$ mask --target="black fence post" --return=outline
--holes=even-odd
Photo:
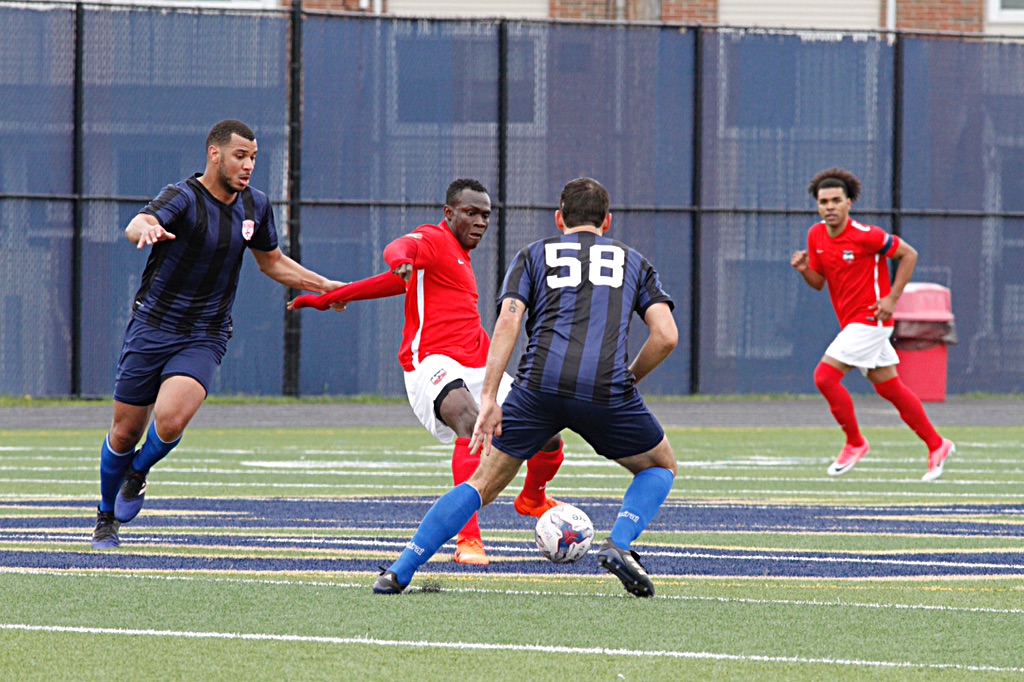
[[[507,212],[507,163],[508,93],[508,21],[501,20],[498,27],[498,96],[497,139],[498,154],[497,201],[498,205],[497,222],[497,252],[495,293],[500,292],[506,268]]]
[[[289,147],[287,183],[288,189],[288,255],[297,262],[301,262],[301,143],[302,121],[302,0],[292,0],[291,22],[290,77],[290,93],[288,131],[288,143]],[[287,396],[298,397],[300,380],[301,320],[297,311],[285,311],[284,327],[283,393]],[[288,301],[301,292],[289,288],[287,292]]]
[[[898,32],[894,36],[893,69],[893,113],[891,198],[892,217],[891,232],[898,237],[901,233],[902,203],[903,127],[903,82],[904,74],[903,41],[902,36]]]
[[[696,394],[700,393],[701,277],[702,217],[703,213],[702,198],[702,167],[703,151],[701,142],[702,138],[703,108],[702,98],[703,82],[703,41],[704,29],[698,25],[695,29],[694,52],[693,130],[692,169],[692,200],[694,208],[692,220],[691,259],[691,308],[690,331],[690,377],[689,394]]]
[[[83,207],[84,179],[83,138],[84,116],[83,108],[84,104],[84,29],[85,11],[82,2],[77,2],[75,8],[73,114],[73,155],[72,166],[73,188],[72,248],[71,283],[70,346],[71,380],[71,396],[80,397],[82,392],[82,376],[81,343],[83,281],[82,268],[83,249],[82,245],[84,212]]]

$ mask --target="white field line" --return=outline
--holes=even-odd
[[[355,589],[364,590],[368,588],[368,583],[364,583],[224,577],[208,575],[153,575],[136,572],[113,572],[105,570],[82,571],[68,570],[0,567],[0,573],[69,578],[112,579],[150,581],[215,583],[274,586]],[[658,600],[688,602],[707,602],[761,606],[788,606],[885,610],[932,611],[955,613],[974,613],[1004,615],[1024,615],[1023,608],[962,607],[928,604],[913,604],[775,599],[758,599],[735,597],[714,597],[658,594],[653,599]],[[563,597],[578,598],[629,598],[617,592],[613,595],[582,592],[440,587],[439,592],[452,593],[492,594],[512,596]],[[543,581],[546,577],[534,574],[511,574],[502,577],[521,575]],[[548,576],[557,579],[565,576]],[[414,585],[410,591],[418,590]]]
[[[956,561],[889,559],[841,556],[832,556],[820,557],[797,555],[741,554],[733,554],[706,552],[682,552],[646,550],[644,556],[660,556],[685,559],[689,558],[708,559],[733,562],[738,561],[758,561],[836,564],[862,564],[918,567],[1012,569],[1024,573],[1024,564],[975,563]]]
[[[282,476],[299,477],[339,477],[347,479],[364,477],[377,478],[427,479],[440,478],[450,480],[450,471],[438,469],[432,465],[423,466],[433,471],[408,471],[409,465],[364,465],[362,469],[298,469],[276,470],[266,469],[250,470],[201,468],[163,467],[157,470],[159,474],[200,475],[221,475],[250,478]],[[680,473],[676,478],[676,486],[687,482],[784,483],[831,484],[829,480],[765,475],[751,476],[721,476]],[[0,471],[35,473],[59,472],[66,474],[77,472],[97,474],[97,467],[0,467]],[[951,475],[941,481],[941,485],[965,487],[996,486],[1014,486],[1021,482],[1002,478],[998,480],[960,480]],[[623,470],[615,474],[575,473],[563,475],[558,481],[573,480],[593,480],[628,481],[628,473]],[[916,476],[908,479],[856,478],[859,484],[922,483]],[[65,484],[95,484],[95,479],[91,476],[86,480],[51,479],[47,482]],[[164,481],[157,478],[153,480],[162,485],[200,485],[194,482]],[[264,485],[258,482],[246,483],[241,482],[225,483],[208,482],[207,485],[251,485],[257,487]],[[4,478],[0,482],[45,482],[38,479],[24,479]],[[583,490],[578,486],[560,486],[559,491]],[[957,474],[993,472],[957,472]],[[298,488],[307,484],[295,483]],[[766,489],[760,493],[772,492]]]
[[[748,489],[677,487],[679,494],[694,495],[704,495],[716,498],[731,496],[742,496],[757,499],[785,496],[806,499],[817,497],[832,498],[848,497],[863,500],[869,498],[875,499],[926,498],[930,500],[950,498],[955,500],[974,499],[991,500],[996,497],[1004,504],[1015,503],[1024,498],[1024,493],[995,492],[987,493],[974,493],[951,490],[940,492],[943,481],[928,484],[927,490],[906,491],[820,490],[783,490],[766,488]],[[229,489],[233,488],[270,489],[362,490],[380,492],[381,484],[304,483],[206,482],[160,481],[160,486],[168,486]],[[96,480],[24,479],[0,478],[0,483],[82,486],[93,490],[96,486]],[[59,500],[78,497],[72,494],[40,493],[0,493],[0,500],[13,499]],[[607,495],[617,489],[577,486],[559,486],[555,493],[570,497],[574,494],[584,495],[592,493]],[[388,485],[389,489],[423,493],[442,494],[451,488],[450,484],[438,485]],[[921,483],[917,480],[909,480],[904,483]]]
[[[982,569],[1009,570],[1017,572],[997,574],[1003,576],[1024,574],[1024,564],[905,559],[893,558],[872,558],[842,554],[830,556],[809,556],[814,550],[808,550],[808,554],[770,554],[756,553],[738,554],[707,551],[701,552],[646,549],[643,555],[683,559],[699,559],[733,563],[741,562],[808,563],[839,565],[877,565],[920,568]],[[356,540],[280,538],[257,538],[271,544],[307,544],[349,546],[366,546],[397,549],[403,548],[407,543],[403,541],[373,540]],[[531,547],[490,543],[491,550],[512,554],[521,553],[532,554],[536,551]],[[173,534],[163,535],[132,536],[134,540],[163,546]],[[0,533],[0,541],[17,542],[23,534]],[[244,549],[273,549],[273,546],[253,547],[246,545]],[[215,549],[226,547],[220,544],[200,545]],[[27,537],[27,541],[40,541],[39,535]],[[59,535],[57,540],[68,540],[67,535]],[[441,549],[453,547],[449,541]],[[596,548],[588,553],[596,554]]]
[[[522,651],[541,654],[614,656],[636,658],[665,658],[818,665],[832,666],[938,670],[951,670],[971,672],[1024,672],[1024,668],[961,664],[919,663],[908,661],[889,661],[757,655],[746,655],[706,652],[660,650],[615,649],[595,647],[548,646],[524,643],[500,644],[477,642],[437,642],[426,640],[384,640],[365,637],[345,637],[290,635],[261,633],[212,632],[56,626],[0,623],[0,630],[54,633],[69,633],[107,636],[112,635],[204,639],[287,642],[366,646],[390,648],[400,647],[422,649],[493,651]]]

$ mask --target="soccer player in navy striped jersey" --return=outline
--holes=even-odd
[[[576,431],[602,456],[615,461],[634,474],[609,538],[604,541],[596,554],[600,564],[619,578],[628,592],[642,598],[654,595],[654,586],[631,546],[657,513],[672,487],[677,462],[664,432],[634,386],[667,358],[679,341],[670,298],[662,289],[655,269],[641,254],[619,241],[604,236],[611,224],[608,193],[596,180],[581,177],[565,185],[555,220],[562,235],[535,242],[520,251],[511,265],[498,298],[500,309],[488,355],[480,409],[470,448],[483,450],[480,466],[469,481],[452,489],[435,503],[398,559],[376,579],[375,594],[403,593],[415,573],[478,509],[492,501],[514,479],[520,468],[548,438],[566,428]],[[527,311],[527,346],[510,393],[500,406],[496,399],[501,377],[510,359]],[[626,345],[630,321],[634,312],[650,327],[650,335],[636,357],[627,364]]]
[[[343,285],[304,268],[279,250],[272,209],[265,194],[249,186],[258,150],[253,130],[238,120],[224,120],[213,126],[206,140],[206,171],[166,188],[126,226],[126,237],[139,248],[152,247],[133,306],[116,373],[113,422],[101,448],[100,477],[101,498],[91,545],[95,550],[119,547],[119,526],[134,519],[143,505],[148,471],[179,443],[182,433],[203,402],[232,334],[231,312],[245,250],[251,251],[262,273],[285,286],[324,293]],[[144,433],[147,437],[140,450],[135,450]]]

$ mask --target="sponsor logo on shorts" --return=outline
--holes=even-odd
[[[245,240],[248,241],[253,237],[255,229],[255,225],[254,221],[250,220],[243,220],[242,225],[242,235]]]
[[[845,262],[853,262],[855,257],[853,250],[844,250],[842,257]]]
[[[437,385],[447,376],[447,372],[445,369],[441,369],[432,376],[430,380],[432,384]]]

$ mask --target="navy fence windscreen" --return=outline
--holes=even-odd
[[[950,287],[960,344],[949,348],[948,390],[955,393],[973,391],[1018,392],[1024,389],[1024,144],[1024,46],[1017,44],[981,44],[944,40],[911,39],[905,45],[906,69],[917,77],[905,79],[905,117],[904,208],[923,214],[903,219],[903,234],[921,253],[915,280],[935,282]]]
[[[109,395],[123,332],[147,256],[124,239],[125,225],[162,187],[203,170],[205,133],[220,118],[241,118],[256,130],[260,151],[252,184],[272,197],[282,247],[296,229],[305,266],[344,282],[382,272],[384,246],[422,223],[441,220],[445,188],[456,177],[476,177],[488,187],[495,209],[488,235],[473,255],[485,328],[492,328],[501,270],[526,243],[554,233],[553,215],[563,183],[580,175],[598,178],[612,194],[612,233],[649,257],[675,301],[681,346],[643,385],[647,394],[810,393],[813,369],[838,327],[827,293],[811,290],[788,264],[817,215],[806,185],[815,172],[833,165],[851,169],[865,185],[853,217],[897,231],[920,252],[915,279],[950,286],[960,343],[949,350],[948,391],[1024,392],[1024,47],[1020,42],[924,37],[514,21],[416,20],[305,13],[301,25],[302,120],[289,120],[292,14],[0,2],[0,395]],[[301,310],[299,364],[285,362],[285,291],[247,259],[233,313],[235,333],[213,389],[218,393],[281,394],[292,365],[301,395],[404,394],[397,356],[403,321],[403,299],[358,302],[342,314]],[[637,319],[630,340],[631,355],[644,343],[645,326]],[[289,156],[293,134],[301,145],[301,162]],[[289,222],[288,202],[301,206],[301,220]],[[850,390],[869,391],[868,382],[853,377]]]
[[[74,35],[74,12],[64,8],[42,12],[0,5],[0,255],[0,394],[61,395],[70,392],[71,337],[68,326],[71,306],[72,202],[57,198],[27,199],[26,195],[69,196],[72,191],[73,128],[72,124],[74,43],[70,40],[47,40],[43,37]]]

